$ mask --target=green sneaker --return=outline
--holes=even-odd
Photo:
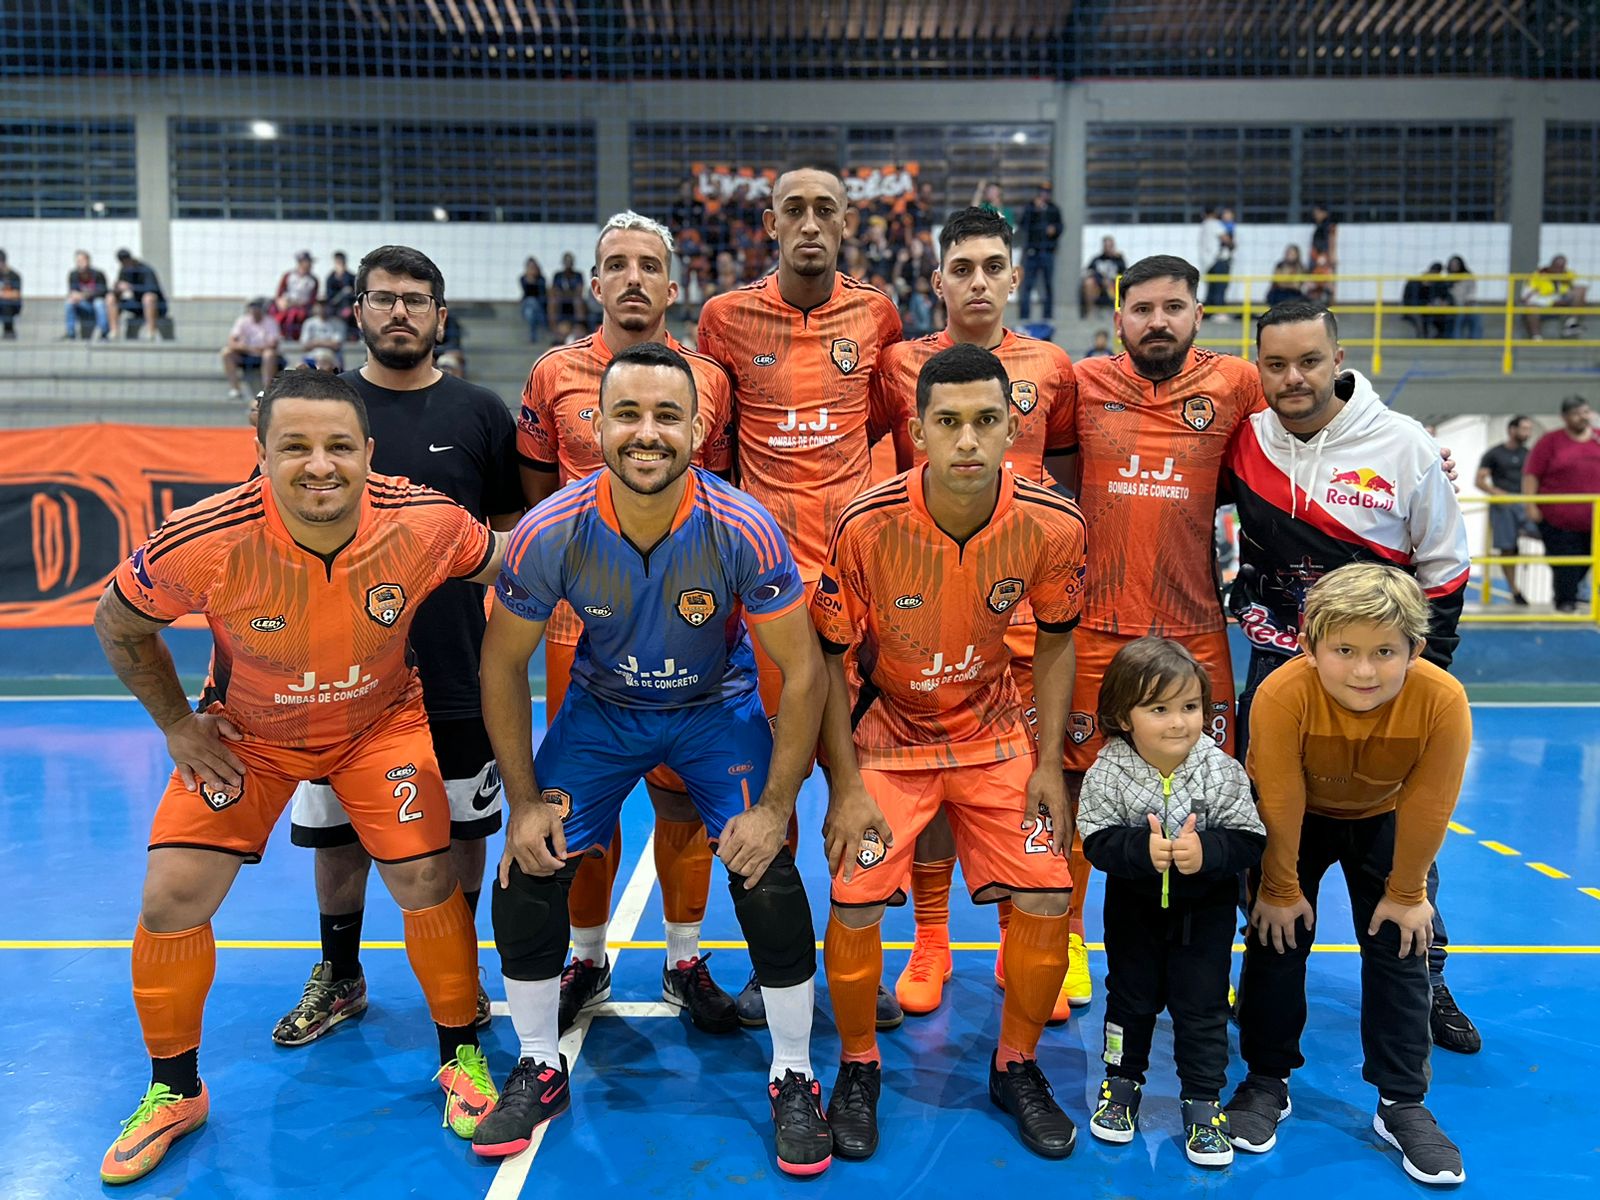
[[[499,1094],[490,1075],[487,1062],[479,1047],[472,1045],[459,1045],[455,1058],[440,1068],[434,1077],[440,1084],[446,1095],[443,1124],[449,1127],[461,1138],[470,1140],[476,1132],[479,1122],[492,1111],[499,1098]]]

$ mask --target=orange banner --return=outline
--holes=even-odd
[[[0,432],[0,629],[92,624],[94,608],[113,570],[172,513],[247,479],[255,467],[254,440],[250,428],[202,428],[95,424]]]

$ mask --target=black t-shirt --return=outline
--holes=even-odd
[[[370,384],[357,369],[341,376],[359,391],[367,407],[375,444],[372,470],[402,476],[448,495],[479,519],[519,512],[524,508],[515,452],[516,423],[496,393],[446,374],[430,387],[413,391],[394,391]],[[461,579],[441,585],[418,609],[410,631],[410,641],[423,686],[425,707],[430,717],[443,720],[478,717],[481,711],[478,678],[480,648],[485,626],[485,587]]]
[[[1513,449],[1502,443],[1490,448],[1480,459],[1480,469],[1487,468],[1490,472],[1492,485],[1514,495],[1521,492],[1524,467],[1530,449],[1526,446]]]

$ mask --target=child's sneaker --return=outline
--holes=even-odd
[[[1090,1122],[1090,1132],[1096,1139],[1113,1144],[1126,1144],[1133,1140],[1137,1127],[1142,1088],[1136,1081],[1120,1077],[1105,1077],[1100,1087],[1098,1103]]]
[[[1229,1117],[1217,1101],[1183,1100],[1182,1113],[1185,1132],[1185,1150],[1190,1161],[1197,1165],[1215,1167],[1231,1165],[1234,1158],[1234,1149],[1230,1138]]]
[[[1374,1130],[1388,1143],[1401,1151],[1403,1168],[1410,1177],[1422,1183],[1434,1185],[1451,1185],[1463,1183],[1466,1178],[1461,1154],[1458,1147],[1441,1131],[1429,1110],[1419,1103],[1381,1104],[1373,1122]]]
[[[1276,1126],[1291,1114],[1292,1108],[1286,1081],[1251,1072],[1241,1083],[1226,1107],[1229,1123],[1229,1138],[1236,1148],[1252,1153],[1266,1153],[1276,1145]]]

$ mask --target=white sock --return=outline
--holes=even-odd
[[[525,981],[503,978],[509,1010],[520,1044],[520,1057],[559,1067],[559,1018],[560,978],[556,977],[547,980]]]
[[[664,923],[667,946],[666,951],[668,965],[674,967],[698,955],[701,923],[676,923],[668,921]]]
[[[587,928],[572,927],[571,932],[573,950],[573,959],[590,962],[596,965],[603,965],[606,960],[606,945],[609,923]]]
[[[782,1079],[787,1069],[809,1078],[813,1077],[809,1049],[814,1007],[814,978],[801,984],[781,988],[761,987],[773,1049],[771,1078],[776,1081]]]

